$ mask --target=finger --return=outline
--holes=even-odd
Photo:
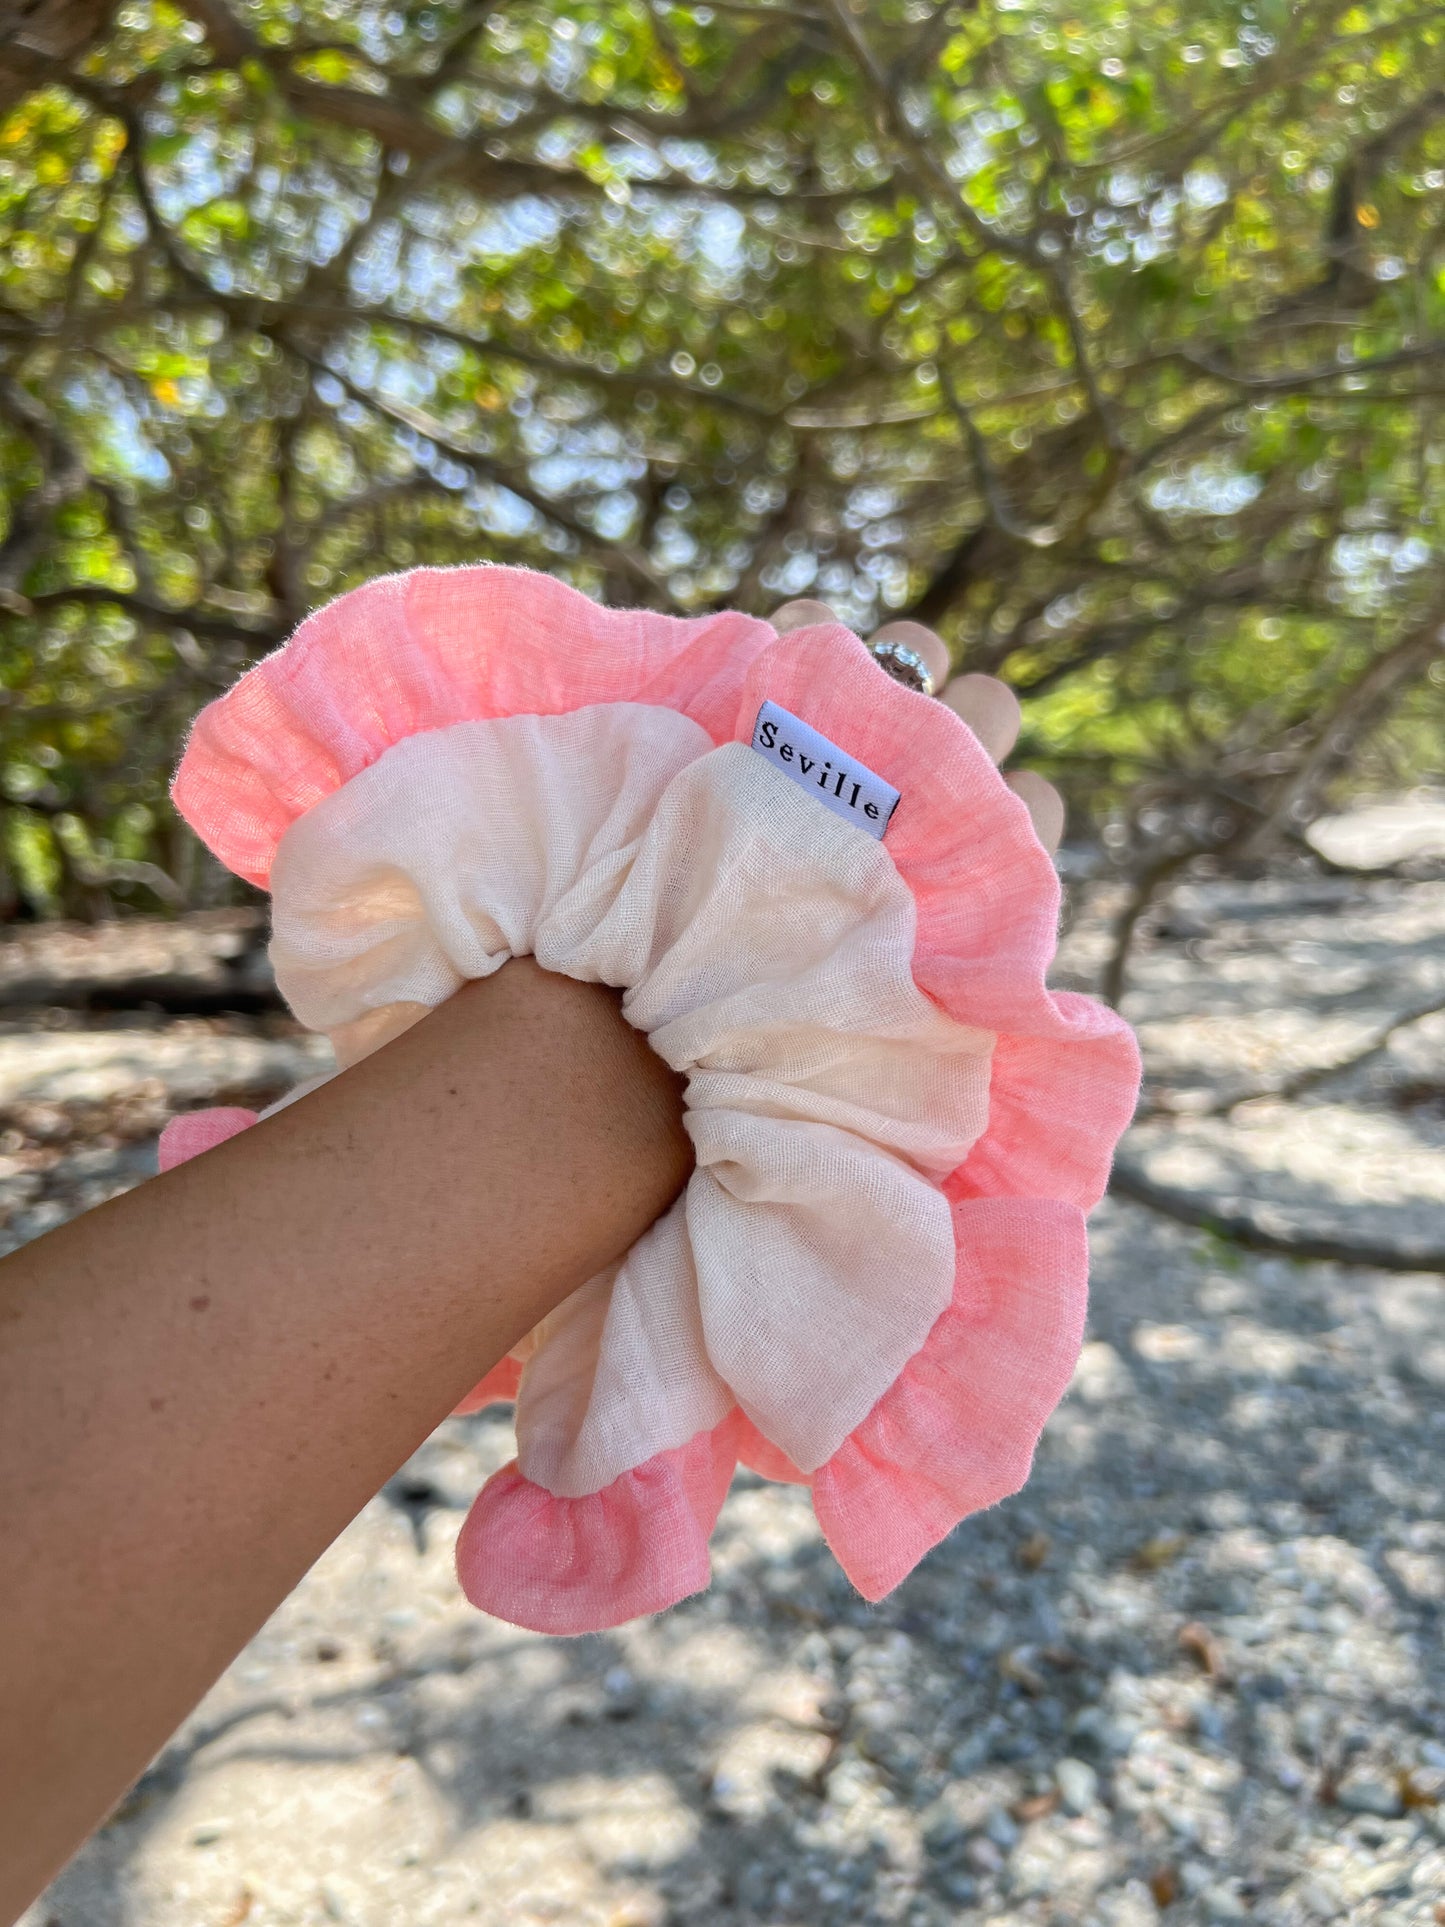
[[[940,690],[948,679],[952,664],[947,647],[935,632],[921,624],[907,619],[901,619],[884,625],[870,638],[873,644],[892,642],[914,651],[923,661],[935,691]]]
[[[799,628],[838,621],[835,612],[826,603],[808,598],[798,598],[781,605],[770,618],[772,625],[780,635]]]
[[[1066,813],[1063,798],[1054,787],[1034,771],[1022,770],[1006,776],[1006,784],[1025,804],[1040,842],[1051,856],[1057,851],[1063,834]]]
[[[972,672],[953,679],[942,692],[941,700],[968,725],[995,763],[1001,762],[1013,747],[1020,729],[1021,715],[1018,699],[1010,689],[998,679]]]

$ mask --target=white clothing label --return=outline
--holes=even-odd
[[[760,707],[752,738],[752,747],[835,814],[881,841],[901,794],[856,758],[847,755],[814,728],[770,700]]]

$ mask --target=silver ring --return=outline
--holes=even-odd
[[[934,695],[934,681],[923,658],[916,650],[897,642],[887,641],[870,645],[870,651],[882,669],[903,686],[926,696]]]

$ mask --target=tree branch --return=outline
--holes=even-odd
[[[1331,1238],[1297,1231],[1268,1206],[1253,1215],[1227,1210],[1205,1197],[1157,1184],[1128,1162],[1116,1160],[1109,1183],[1109,1192],[1140,1204],[1185,1225],[1205,1231],[1245,1249],[1279,1254],[1292,1259],[1330,1262],[1397,1273],[1445,1273],[1445,1248],[1434,1246],[1404,1248],[1370,1242]]]

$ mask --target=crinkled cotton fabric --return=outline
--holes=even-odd
[[[513,955],[623,991],[623,1011],[683,1079],[696,1168],[681,1200],[616,1265],[572,1294],[468,1400],[516,1399],[518,1458],[481,1493],[458,1542],[458,1568],[469,1597],[497,1615],[550,1632],[583,1632],[663,1607],[708,1582],[707,1542],[736,1462],[810,1485],[824,1535],[862,1592],[881,1597],[962,1517],[1022,1484],[1040,1428],[1068,1380],[1081,1338],[1087,1262],[1083,1227],[1138,1089],[1134,1041],[1112,1011],[1044,988],[1057,914],[1057,881],[1022,808],[965,726],[942,705],[898,687],[839,624],[788,634],[735,614],[691,621],[602,609],[566,586],[522,571],[481,568],[386,577],[333,603],[200,717],[175,782],[178,806],[224,862],[271,889],[277,982],[303,1024],[329,1033],[345,1066]],[[830,812],[750,743],[764,701],[797,717],[901,794],[882,838]],[[162,1141],[163,1164],[210,1147],[250,1121],[233,1111],[177,1118]]]
[[[744,744],[715,747],[700,726],[668,709],[612,703],[566,713],[462,723],[407,739],[301,818],[283,837],[271,873],[277,982],[300,1019],[348,1048],[362,1031],[370,1049],[460,986],[523,954],[555,972],[624,988],[623,1012],[686,1082],[686,1121],[698,1162],[684,1196],[614,1271],[572,1296],[533,1341],[518,1413],[519,1468],[556,1496],[583,1497],[722,1421],[735,1404],[805,1472],[828,1460],[919,1348],[951,1297],[955,1250],[943,1183],[986,1124],[992,1036],[947,1018],[913,984],[914,902],[881,844],[825,812]],[[818,1347],[816,1333],[845,1328],[847,1347]]]

